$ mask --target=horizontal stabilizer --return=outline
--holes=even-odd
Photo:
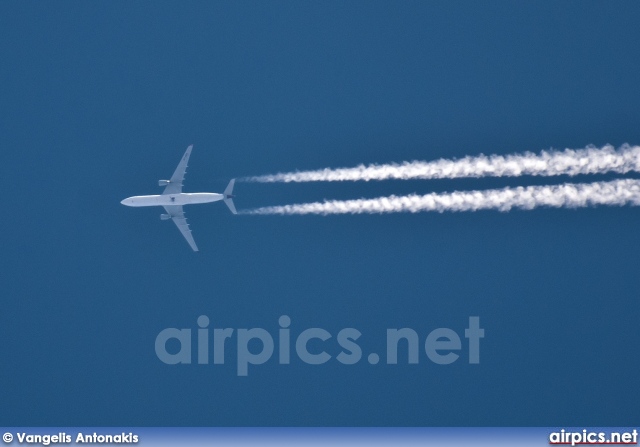
[[[233,202],[232,199],[234,197],[232,193],[235,182],[235,179],[232,179],[229,183],[225,190],[223,194],[223,200],[233,214],[237,214],[237,212]]]

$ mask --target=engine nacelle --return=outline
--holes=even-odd
[[[164,221],[164,220],[168,220],[171,219],[171,215],[167,214],[161,214],[160,217],[160,219]]]
[[[159,180],[159,186],[166,186],[170,184],[172,182],[169,180]]]

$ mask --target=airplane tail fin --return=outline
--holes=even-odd
[[[237,212],[233,202],[232,199],[234,197],[232,193],[235,181],[235,179],[232,179],[229,183],[225,190],[223,194],[224,196],[223,200],[233,214],[237,214]]]

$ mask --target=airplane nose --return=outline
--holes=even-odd
[[[123,205],[128,206],[130,203],[130,199],[125,199],[120,202]]]

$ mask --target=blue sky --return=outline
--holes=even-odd
[[[368,216],[232,216],[221,203],[186,209],[200,252],[194,255],[172,224],[159,220],[160,209],[128,209],[119,202],[130,195],[158,193],[157,180],[170,176],[188,144],[195,144],[185,191],[222,191],[229,178],[294,170],[493,153],[640,142],[638,126],[640,7],[636,2],[423,2],[5,2],[0,3],[0,171],[4,187],[1,335],[0,420],[7,425],[392,425],[630,425],[637,422],[638,283],[640,209],[625,208]],[[279,365],[273,360],[237,378],[235,365],[165,365],[154,355],[154,338],[164,327],[195,328],[198,315],[210,317],[211,327],[264,328],[276,335],[281,314],[292,317],[292,334],[314,326],[336,333],[343,327],[359,328],[364,353],[382,349],[386,328],[413,327],[423,339],[433,328],[448,327],[462,334],[469,316],[478,315],[486,332],[479,366],[460,361],[448,366],[430,364],[422,351],[419,365],[352,365]],[[526,178],[347,184],[238,184],[236,204],[239,209],[308,201],[561,182],[567,179]]]

